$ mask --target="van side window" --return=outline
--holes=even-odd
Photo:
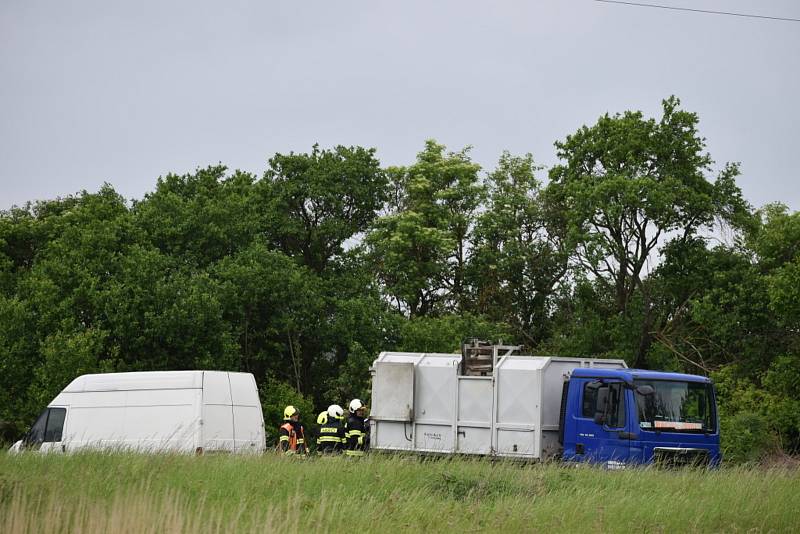
[[[598,388],[589,388],[590,382],[587,382],[584,386],[583,390],[582,405],[582,417],[593,418],[597,409],[597,398]]]
[[[66,408],[49,408],[49,415],[44,436],[44,442],[60,442],[62,439],[63,428],[66,414]]]

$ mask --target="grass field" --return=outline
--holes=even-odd
[[[337,458],[292,459],[271,455],[247,458],[223,456],[146,456],[123,454],[83,454],[60,456],[0,454],[0,533],[97,532],[142,533],[179,532],[345,532],[446,531],[690,532],[695,531],[736,532],[793,532],[800,528],[800,471],[784,469],[721,469],[716,471],[666,470],[605,471],[597,469],[459,459],[439,460],[378,456],[359,459]]]

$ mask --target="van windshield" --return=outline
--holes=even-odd
[[[714,407],[712,385],[707,383],[680,381],[654,380],[635,380],[635,386],[648,385],[654,389],[654,393],[650,395],[635,394],[640,429],[647,431],[694,432],[714,432],[716,428],[716,416]]]

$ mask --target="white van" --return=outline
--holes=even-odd
[[[83,375],[75,379],[49,404],[23,439],[14,444],[12,450],[34,449],[44,452],[70,452],[86,448],[156,452],[164,451],[193,453],[214,452],[243,453],[259,453],[265,450],[264,419],[253,374],[217,371],[168,371],[164,372],[138,372]]]

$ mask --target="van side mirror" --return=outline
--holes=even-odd
[[[643,396],[650,396],[654,394],[655,390],[652,386],[648,385],[640,385],[635,388],[636,393],[637,393]]]

